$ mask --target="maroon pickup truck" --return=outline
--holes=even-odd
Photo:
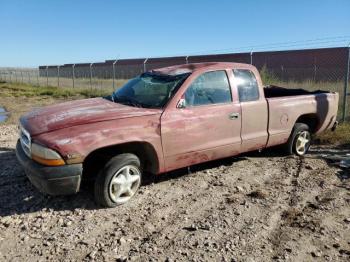
[[[96,202],[109,208],[126,202],[133,197],[140,186],[142,177],[148,174],[158,174],[204,162],[236,155],[245,152],[283,144],[287,153],[303,155],[308,151],[312,134],[317,134],[326,129],[335,128],[338,103],[338,94],[324,91],[309,92],[302,89],[288,89],[275,86],[263,87],[258,71],[255,67],[247,64],[229,63],[199,63],[168,67],[146,72],[128,82],[108,97],[79,100],[53,105],[36,110],[20,117],[20,136],[16,150],[17,156],[31,182],[41,191],[53,195],[78,193],[82,179],[93,179]]]

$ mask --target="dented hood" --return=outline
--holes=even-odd
[[[77,100],[48,106],[30,112],[21,117],[20,121],[23,126],[31,135],[35,135],[69,127],[104,121],[149,115],[161,113],[161,109],[150,109],[128,106],[112,102],[102,98],[94,98],[90,99]]]

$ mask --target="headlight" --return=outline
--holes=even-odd
[[[32,143],[31,148],[31,155],[32,159],[44,165],[51,166],[60,166],[65,164],[64,160],[61,157],[58,153],[53,150],[40,145],[35,143]]]

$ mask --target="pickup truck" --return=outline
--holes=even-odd
[[[20,137],[16,147],[16,155],[33,185],[43,192],[52,195],[72,194],[79,191],[81,181],[92,180],[94,184],[94,192],[96,203],[106,207],[113,207],[129,201],[140,187],[142,178],[148,175],[158,174],[208,161],[237,155],[244,152],[282,145],[288,154],[304,155],[309,149],[312,135],[336,127],[336,120],[338,105],[338,93],[323,91],[308,92],[302,89],[288,89],[275,86],[263,87],[259,73],[255,67],[247,64],[217,62],[187,64],[168,67],[148,71],[129,81],[110,96],[72,101],[41,108],[26,114],[20,118]]]

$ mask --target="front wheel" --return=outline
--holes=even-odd
[[[296,123],[293,129],[291,136],[290,136],[286,145],[286,150],[288,154],[295,154],[299,156],[303,156],[304,155],[308,152],[311,142],[311,135],[310,131],[309,126],[303,123]]]
[[[141,184],[141,173],[140,162],[137,156],[130,154],[121,154],[109,160],[103,169],[98,175],[95,182],[95,201],[99,204],[105,207],[114,207],[125,203],[129,201],[135,194],[139,188]]]

